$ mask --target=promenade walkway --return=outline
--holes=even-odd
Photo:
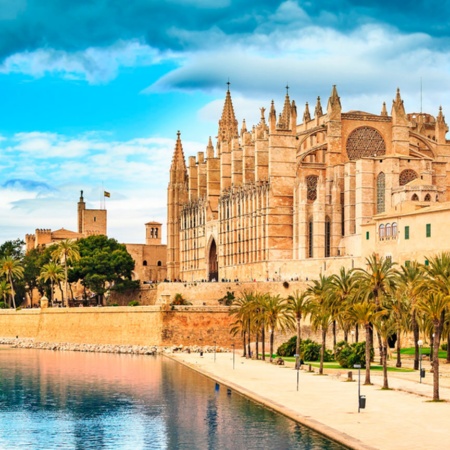
[[[353,449],[411,450],[416,449],[437,449],[450,448],[450,437],[448,426],[450,415],[450,367],[442,364],[442,373],[440,395],[444,402],[432,403],[432,375],[428,370],[424,381],[419,385],[419,372],[407,373],[389,373],[389,384],[392,390],[381,390],[382,376],[381,372],[371,372],[373,386],[361,386],[361,394],[367,397],[367,407],[358,414],[357,371],[353,369],[355,382],[347,382],[347,369],[321,376],[303,370],[299,370],[299,388],[297,392],[297,374],[292,365],[278,366],[267,362],[245,359],[236,350],[234,368],[232,353],[217,353],[214,361],[214,353],[206,353],[202,357],[197,353],[173,353],[174,359],[263,404]],[[361,370],[361,383],[365,379]],[[428,362],[424,368],[430,368]]]

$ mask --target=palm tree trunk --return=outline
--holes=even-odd
[[[274,361],[273,360],[273,356],[274,338],[274,331],[273,328],[270,334],[270,362]]]
[[[333,338],[333,349],[335,349],[337,344],[337,339],[336,320],[333,320],[332,324]]]
[[[387,355],[388,341],[387,339],[383,339],[382,347],[383,355],[383,389],[389,389],[388,383],[387,364]]]
[[[263,322],[261,331],[262,347],[262,360],[264,361],[266,360],[265,353],[265,327]]]
[[[364,385],[371,385],[370,373],[371,353],[370,333],[371,329],[370,323],[365,324],[366,332],[366,341],[365,345],[366,355],[366,366],[365,381]]]
[[[248,327],[248,331],[247,348],[247,353],[246,357],[249,358],[251,358],[251,332],[250,323],[249,321]]]
[[[15,293],[14,289],[13,282],[11,274],[9,276],[9,280],[11,287],[11,297],[14,310],[15,308],[16,310],[15,297]]]
[[[65,300],[67,308],[69,306],[68,297],[68,273],[67,260],[67,256],[66,254],[64,259],[65,275],[65,289],[66,293]],[[63,305],[64,303],[64,299],[62,299],[63,301]]]
[[[446,359],[447,363],[450,363],[450,333],[448,333],[447,336],[447,354]]]
[[[297,331],[296,348],[295,352],[297,356],[296,359],[295,369],[298,369],[300,364],[300,353],[301,333],[301,324],[300,326],[301,317],[297,317],[296,323],[297,327]]]
[[[430,352],[429,357],[430,361],[432,361],[434,357],[434,337],[432,332],[430,332]]]
[[[398,368],[402,367],[401,356],[401,344],[400,333],[401,333],[400,329],[397,329],[397,340],[396,344],[397,350],[397,358],[396,367]]]
[[[246,332],[244,329],[243,334],[243,355],[241,356],[246,357]]]
[[[383,365],[384,363],[383,359],[387,356],[383,351],[383,346],[382,339],[380,333],[377,332],[378,343],[379,347],[380,359],[380,365]]]
[[[435,334],[433,342],[433,358],[432,362],[433,372],[433,401],[440,401],[439,394],[439,353],[438,355],[439,350],[440,334],[439,321],[434,321],[434,326]]]
[[[260,359],[259,358],[259,326],[256,330],[255,337],[255,346],[256,360]]]
[[[320,363],[319,374],[322,375],[323,373],[323,367],[325,350],[326,342],[326,329],[322,329],[322,344],[320,352]]]
[[[412,327],[414,339],[414,345],[415,349],[414,358],[414,370],[419,370],[419,347],[418,343],[419,339],[419,327],[416,319],[416,315],[414,311],[412,314]]]
[[[355,326],[355,342],[358,343],[359,341],[359,326],[357,323]]]

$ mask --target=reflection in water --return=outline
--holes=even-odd
[[[175,362],[160,357],[46,351],[0,348],[0,449],[133,449],[276,449],[340,449],[341,447],[322,438],[309,430],[234,393],[230,397],[224,388],[215,391],[214,382]]]

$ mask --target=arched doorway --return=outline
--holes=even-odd
[[[217,249],[216,244],[214,239],[212,239],[210,246],[209,252],[208,265],[208,280],[211,281],[218,281],[219,277],[218,270]]]

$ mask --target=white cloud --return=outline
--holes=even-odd
[[[120,67],[134,67],[138,66],[156,64],[166,57],[173,57],[169,51],[165,56],[159,51],[137,41],[118,41],[112,46],[103,48],[97,47],[91,47],[84,50],[71,53],[66,51],[51,49],[40,49],[30,52],[17,53],[6,58],[0,66],[0,73],[21,73],[30,75],[34,77],[41,77],[49,73],[58,74],[65,78],[85,80],[92,84],[108,82],[116,77]]]

